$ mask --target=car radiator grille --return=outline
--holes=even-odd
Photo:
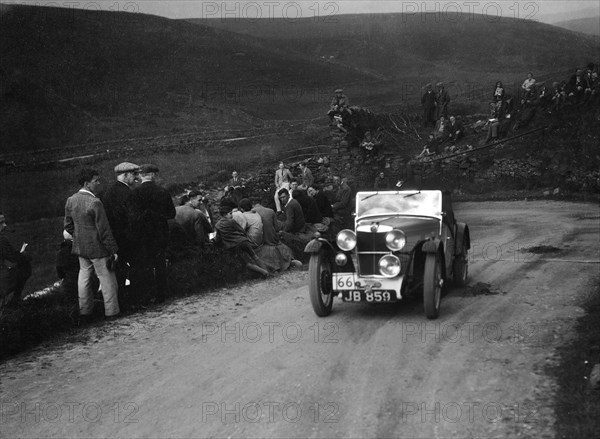
[[[359,275],[364,276],[380,275],[378,263],[382,256],[391,252],[386,246],[385,241],[386,233],[357,232],[357,245],[358,271]],[[405,272],[410,258],[407,254],[397,255],[401,262],[401,273]]]

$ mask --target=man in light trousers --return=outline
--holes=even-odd
[[[100,186],[99,173],[92,169],[83,169],[78,176],[78,182],[82,188],[67,200],[65,208],[64,229],[73,236],[73,242],[72,253],[78,255],[80,266],[78,281],[78,291],[81,321],[90,320],[93,311],[94,295],[91,286],[91,280],[94,271],[99,280],[104,300],[105,317],[109,319],[116,317],[120,311],[118,303],[118,289],[116,275],[114,268],[116,264],[118,247],[111,230],[104,207],[101,201],[96,195]]]

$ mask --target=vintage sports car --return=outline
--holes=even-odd
[[[326,316],[331,313],[334,296],[348,302],[396,302],[409,295],[422,294],[426,318],[433,319],[438,317],[443,287],[451,280],[456,286],[464,286],[467,280],[470,237],[468,225],[455,222],[450,195],[438,190],[401,190],[381,192],[359,192],[356,196],[356,213],[353,230],[341,230],[334,239],[329,240],[317,234],[306,246],[305,251],[311,254],[309,266],[309,290],[312,306],[317,316]]]

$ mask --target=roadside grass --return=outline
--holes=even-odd
[[[587,312],[579,318],[576,325],[576,339],[558,349],[560,361],[558,365],[549,368],[548,372],[557,380],[559,388],[555,397],[556,433],[556,438],[588,438],[597,437],[600,430],[600,390],[593,390],[590,385],[590,374],[594,365],[600,362],[600,278],[597,278],[583,306]]]

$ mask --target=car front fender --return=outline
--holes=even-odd
[[[470,248],[470,234],[468,226],[464,223],[457,223],[457,235],[455,249],[455,256],[461,255],[463,250],[463,245],[468,251]]]
[[[321,250],[323,246],[332,251],[336,251],[335,250],[331,243],[327,240],[323,238],[314,238],[305,246],[304,253],[317,253]]]
[[[431,239],[424,242],[421,248],[422,252],[427,253],[435,253],[439,251],[441,244],[441,243],[440,239],[436,238],[435,239]]]

